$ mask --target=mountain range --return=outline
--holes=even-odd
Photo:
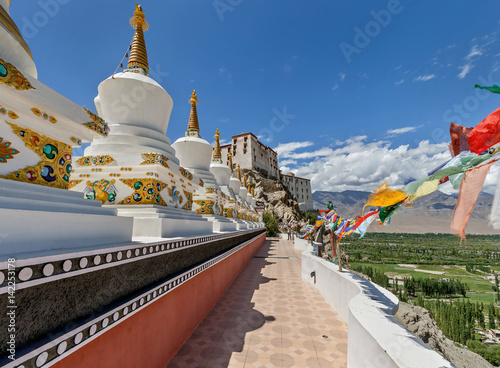
[[[449,233],[452,214],[457,201],[457,195],[450,195],[437,191],[429,195],[417,199],[411,208],[402,208],[401,212],[394,215],[389,226],[380,226],[374,223],[370,227],[369,231],[401,233]],[[361,214],[368,198],[371,193],[362,191],[351,191],[337,192],[317,191],[312,194],[315,209],[327,209],[327,205],[330,200],[340,217],[351,218]],[[466,234],[500,234],[500,231],[494,229],[487,223],[493,201],[493,194],[481,193],[475,205],[466,230]],[[364,212],[367,213],[372,207],[367,207]]]

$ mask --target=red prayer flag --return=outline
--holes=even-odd
[[[492,146],[500,141],[500,108],[499,108],[486,117],[484,120],[471,130],[469,134],[467,139],[469,146],[470,151],[479,154]]]
[[[471,127],[464,127],[460,125],[456,124],[452,122],[450,125],[450,135],[451,139],[450,150],[455,157],[461,152],[469,150],[469,145],[467,139],[469,135],[473,128]]]

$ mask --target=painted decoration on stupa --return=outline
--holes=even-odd
[[[0,83],[10,87],[14,87],[16,90],[23,91],[31,89],[35,89],[34,88],[25,76],[13,65],[7,62],[0,58]]]
[[[28,166],[24,168],[5,175],[0,176],[2,178],[64,189],[69,189],[69,179],[72,169],[72,149],[69,145],[13,123],[6,122],[12,129],[14,133],[24,142],[25,146],[40,156],[40,161],[35,166]]]
[[[104,179],[93,181],[88,180],[84,193],[87,199],[99,200],[104,204],[107,202],[114,203],[117,193],[116,187],[114,186],[115,180],[113,179],[110,181]]]

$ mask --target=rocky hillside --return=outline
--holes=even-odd
[[[415,335],[431,348],[448,360],[458,368],[494,368],[492,365],[479,355],[465,348],[461,348],[455,345],[452,340],[446,338],[429,313],[427,309],[409,304],[400,302],[398,311],[395,316],[398,321],[411,332]]]
[[[255,196],[257,203],[263,205],[266,211],[270,212],[281,221],[286,222],[294,220],[299,220],[302,216],[298,203],[280,180],[273,180],[262,177],[258,172],[250,170],[244,170],[250,183],[255,185]]]

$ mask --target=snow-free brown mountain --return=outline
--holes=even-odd
[[[370,226],[369,232],[419,233],[449,233],[452,213],[457,201],[457,196],[438,191],[415,200],[413,208],[402,208],[401,212],[394,215],[389,226],[380,226],[374,223]],[[360,214],[371,192],[352,191],[337,192],[317,191],[312,194],[315,209],[327,209],[328,200],[332,202],[338,214],[345,218],[350,218]],[[481,193],[475,205],[466,230],[466,234],[500,234],[487,223],[493,200],[493,194]],[[371,209],[367,206],[365,213]]]

